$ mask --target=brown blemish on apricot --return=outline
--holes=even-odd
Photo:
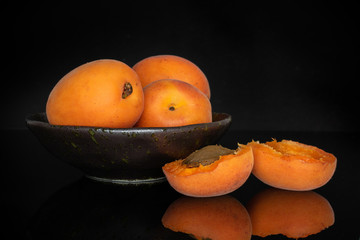
[[[217,160],[219,160],[220,156],[225,155],[232,154],[236,151],[217,145],[209,145],[192,153],[187,157],[186,157],[182,163],[182,164],[186,164],[187,167],[191,168],[195,167],[199,167],[200,164],[204,166],[210,165],[211,164]]]
[[[123,89],[122,98],[125,99],[132,94],[133,90],[131,83],[127,82],[124,85]]]

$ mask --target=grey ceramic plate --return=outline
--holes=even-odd
[[[178,159],[184,158],[194,151],[204,146],[216,143],[229,127],[231,123],[231,115],[224,113],[213,113],[213,122],[209,123],[166,128],[131,128],[123,129],[66,126],[56,126],[48,123],[45,113],[36,113],[26,117],[26,125],[48,151],[63,161],[83,171],[85,175],[94,180],[115,183],[143,183],[164,180],[164,176],[161,167],[166,163]]]

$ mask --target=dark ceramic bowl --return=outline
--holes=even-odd
[[[94,180],[115,183],[144,183],[164,180],[164,176],[161,168],[165,163],[186,157],[194,151],[204,146],[211,144],[215,144],[229,127],[231,122],[231,115],[224,113],[213,113],[213,122],[209,123],[184,126],[180,127],[158,128],[129,128],[125,129],[66,126],[58,126],[49,124],[45,113],[36,113],[26,117],[26,125],[44,146],[50,152],[58,158],[83,171],[85,175]]]

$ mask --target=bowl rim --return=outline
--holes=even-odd
[[[212,116],[224,116],[220,120],[214,121],[207,123],[202,123],[173,127],[143,127],[121,128],[116,128],[88,126],[61,125],[54,125],[50,124],[47,120],[46,113],[44,112],[35,113],[29,114],[25,117],[25,122],[27,126],[34,126],[34,125],[42,127],[50,127],[54,128],[84,130],[94,129],[106,132],[116,133],[117,132],[130,132],[134,131],[139,132],[139,131],[144,132],[151,132],[151,133],[159,131],[159,132],[171,130],[173,131],[178,130],[183,130],[189,128],[193,129],[193,128],[205,126],[221,125],[225,126],[232,122],[232,117],[230,114],[221,112],[212,112]],[[34,118],[41,118],[46,119],[45,121]]]

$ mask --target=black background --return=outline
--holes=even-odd
[[[233,114],[233,130],[359,131],[356,119],[358,50],[358,44],[355,6],[340,2],[312,2],[294,1],[255,3],[219,1],[204,2],[142,1],[121,1],[114,5],[99,1],[77,4],[58,1],[54,3],[5,3],[2,16],[6,34],[3,49],[5,56],[7,77],[2,79],[2,111],[7,114],[1,121],[1,128],[25,128],[24,118],[27,114],[44,111],[48,95],[58,80],[69,71],[86,62],[103,58],[111,58],[123,61],[130,66],[148,56],[162,54],[173,54],[187,58],[199,66],[207,76],[212,90],[211,100],[214,111]]]

